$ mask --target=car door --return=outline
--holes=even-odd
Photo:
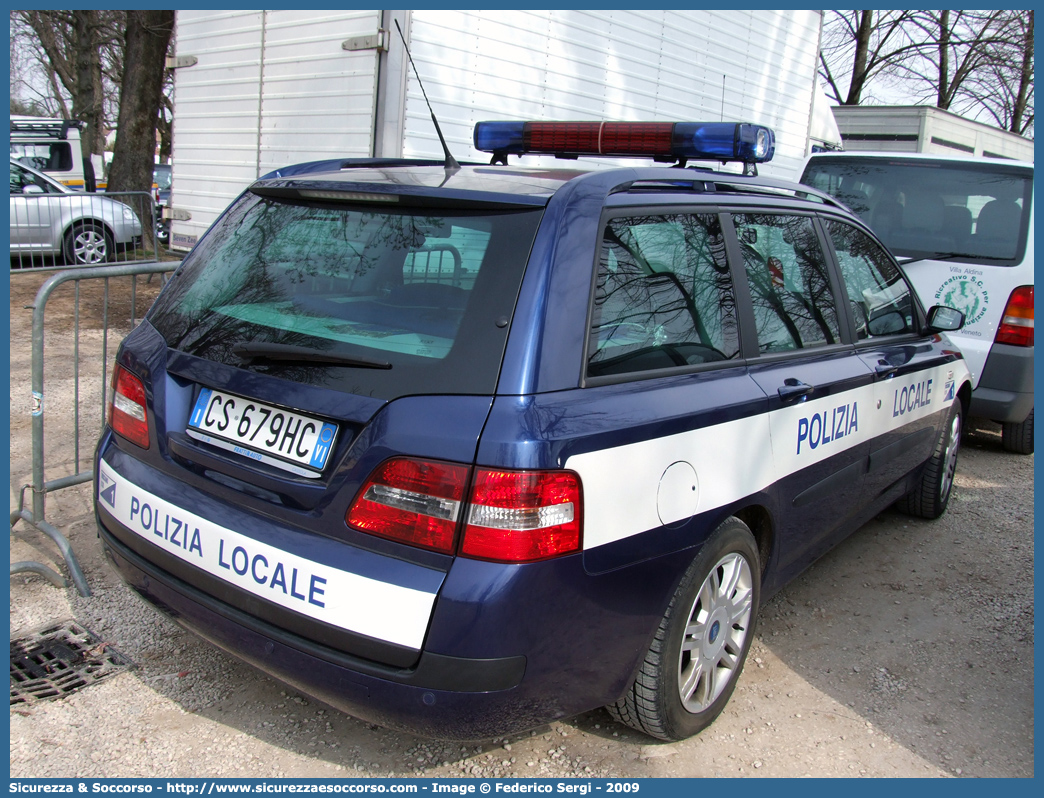
[[[852,224],[837,219],[824,219],[824,225],[833,255],[837,260],[855,327],[857,353],[874,375],[874,418],[877,428],[873,430],[866,486],[868,495],[875,497],[888,490],[929,457],[938,435],[935,412],[953,402],[954,377],[945,346],[940,346],[938,338],[920,333],[924,324],[911,287],[893,259],[873,238]]]
[[[751,332],[756,356],[749,360],[751,376],[768,397],[772,447],[762,455],[773,460],[779,511],[780,569],[800,568],[829,544],[828,537],[859,511],[869,449],[869,432],[866,422],[873,389],[871,372],[845,339],[843,317],[838,308],[839,284],[831,269],[812,214],[773,212],[744,212],[731,215],[738,258],[742,259],[750,300],[743,329]]]
[[[13,161],[10,165],[10,243],[12,251],[20,251],[27,248],[31,238],[28,223],[27,198],[23,193],[24,184],[22,171]]]
[[[749,378],[740,354],[733,273],[723,245],[720,219],[715,209],[688,210],[675,208],[616,209],[606,218],[593,292],[583,389],[535,397],[531,416],[558,419],[537,434],[563,437],[549,448],[569,452],[563,466],[580,474],[585,490],[585,569],[597,574],[639,560],[661,555],[701,540],[720,522],[724,507],[764,488],[767,470],[757,459],[768,433],[764,394]],[[501,409],[499,398],[483,436],[483,446],[496,445]]]
[[[49,249],[51,243],[52,201],[51,188],[44,180],[37,180],[33,174],[12,162],[10,166],[10,226],[11,246],[13,250],[22,251]],[[34,186],[28,193],[26,191],[27,186]]]

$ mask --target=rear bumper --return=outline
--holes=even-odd
[[[972,395],[971,416],[986,418],[998,422],[1023,422],[1034,407],[1034,348],[995,344],[991,349],[978,384]]]
[[[396,669],[345,655],[263,622],[207,595],[149,563],[118,541],[99,519],[98,528],[105,555],[123,580],[141,597],[188,630],[277,679],[340,710],[365,721],[434,737],[461,739],[480,739],[539,724],[547,719],[535,706],[527,712],[517,693],[526,669],[526,658],[466,659],[424,652],[414,669]]]
[[[383,602],[358,595],[338,611],[350,614],[322,618],[349,636],[324,634],[299,605],[290,617],[265,596],[275,585],[247,594],[228,587],[246,582],[230,574],[216,583],[201,553],[220,549],[209,524],[221,523],[226,549],[236,544],[237,529],[250,531],[249,550],[265,539],[285,555],[302,552],[315,563],[413,587],[417,593],[434,592],[430,568],[286,525],[227,500],[218,500],[116,448],[106,436],[96,457],[96,519],[104,552],[125,582],[149,603],[198,636],[302,692],[365,721],[430,737],[466,740],[485,739],[530,728],[612,703],[624,693],[647,649],[673,590],[693,555],[692,549],[663,550],[663,535],[653,531],[596,550],[619,548],[592,559],[588,551],[541,562],[511,565],[456,557],[446,573],[439,573],[437,594],[425,615],[423,637],[404,660],[389,647],[397,611],[411,611],[405,597]],[[191,561],[172,556],[174,535],[166,542],[166,517],[172,530],[191,515],[204,543]],[[146,534],[123,524],[138,523],[121,508],[136,497],[143,502],[137,521],[143,520],[145,503],[153,502]],[[717,516],[693,521],[684,539],[717,525]],[[367,624],[380,635],[367,648],[359,638]],[[166,496],[179,502],[169,512],[161,507]],[[185,547],[187,535],[181,534],[176,545]],[[242,566],[234,571],[260,577]]]

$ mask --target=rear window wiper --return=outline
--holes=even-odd
[[[957,258],[965,258],[983,260],[999,261],[1012,260],[1007,257],[991,256],[965,252],[947,252],[943,253],[934,253],[927,255],[915,257],[905,256],[896,256],[901,266],[916,262],[926,260],[935,260],[940,261],[949,260]]]
[[[392,369],[392,364],[388,362],[354,356],[300,346],[260,342],[242,342],[233,345],[231,349],[235,355],[246,360],[262,360],[286,362],[328,363],[334,365],[381,369]]]

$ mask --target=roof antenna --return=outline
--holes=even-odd
[[[424,98],[430,112],[433,123],[445,154],[445,168],[448,170],[459,170],[459,164],[452,155],[447,145],[434,112],[426,95],[420,75],[413,61],[404,36],[397,19],[393,20],[401,38],[410,63],[416,76]]]

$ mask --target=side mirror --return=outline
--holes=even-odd
[[[44,189],[38,185],[33,183],[31,183],[24,186],[22,192],[25,195],[41,195],[45,193]]]
[[[933,333],[957,331],[963,327],[966,315],[957,309],[945,306],[937,305],[930,308],[927,317],[927,327],[926,332]]]

